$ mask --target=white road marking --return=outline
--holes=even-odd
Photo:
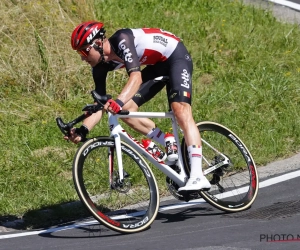
[[[288,7],[289,7],[296,10],[300,10],[300,4],[295,3],[290,1],[282,0],[269,0],[267,1],[271,2],[281,5]]]
[[[99,222],[95,220],[90,221],[82,223],[74,224],[67,226],[52,228],[47,229],[45,230],[17,233],[0,235],[0,239],[4,239],[20,237],[27,236],[42,234],[47,234],[55,232],[60,231],[81,227],[98,224]],[[277,184],[278,183],[290,180],[291,179],[296,178],[300,176],[300,170],[299,170],[292,172],[272,178],[266,180],[259,183],[259,188],[262,188]],[[199,200],[195,200],[192,202],[184,202],[177,204],[160,207],[159,211],[163,211],[175,209],[190,206],[198,205],[206,202],[202,199],[197,199]]]

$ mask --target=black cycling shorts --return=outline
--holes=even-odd
[[[180,42],[170,57],[166,61],[158,63],[154,65],[148,65],[141,71],[143,83],[138,91],[132,99],[139,107],[154,97],[166,85],[168,99],[169,105],[173,102],[183,102],[191,104],[192,92],[192,79],[193,65],[191,57],[183,43]],[[160,76],[168,76],[169,80],[167,83],[162,81],[154,82],[153,79]]]

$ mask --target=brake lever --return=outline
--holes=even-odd
[[[107,101],[113,97],[110,95],[104,95],[102,96],[98,94],[94,89],[92,92],[91,90],[91,94],[95,101],[100,105],[104,106]]]
[[[93,113],[90,112],[85,112],[87,113],[83,114],[72,121],[68,123],[64,123],[60,116],[56,118],[57,125],[63,134],[67,136],[70,136],[70,132],[74,125],[82,121],[88,117]]]
[[[82,121],[94,113],[95,113],[104,108],[104,104],[102,102],[106,103],[107,100],[111,98],[112,97],[108,95],[104,96],[99,96],[95,91],[91,91],[92,95],[97,102],[97,104],[88,104],[81,110],[86,112],[87,113],[83,114],[72,121],[68,123],[62,122],[64,121],[60,118],[62,117],[57,117],[56,120],[57,125],[63,134],[67,136],[70,136],[70,132],[74,125]]]
[[[60,118],[62,117],[57,117],[56,120],[57,125],[62,133],[67,136],[69,136],[71,128],[68,124],[64,123],[62,119]]]

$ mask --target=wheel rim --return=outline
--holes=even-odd
[[[117,183],[118,177],[118,172],[116,166],[112,176],[113,182],[112,186],[109,185],[108,164],[108,148],[114,149],[114,143],[111,139],[109,147],[106,140],[96,140],[98,141],[87,144],[86,148],[90,147],[90,150],[79,150],[76,158],[74,162],[74,182],[79,197],[95,218],[106,226],[116,231],[127,233],[141,231],[148,227],[153,221],[157,213],[159,202],[157,186],[156,181],[153,174],[139,154],[138,154],[126,144],[122,144],[123,155],[124,175],[128,174],[123,183]],[[113,156],[115,164],[117,165],[116,156]]]
[[[256,167],[252,157],[245,145],[242,142],[233,132],[219,124],[211,123],[203,123],[198,126],[199,127],[202,139],[203,154],[202,167],[204,172],[211,166],[222,166],[207,174],[206,176],[211,183],[211,189],[208,191],[200,191],[201,195],[207,202],[221,210],[234,212],[244,210],[251,206],[255,199],[258,191],[258,179]],[[184,159],[187,159],[184,166],[189,174],[189,165],[186,148],[186,145],[184,151]],[[210,147],[211,146],[226,155],[226,158],[223,157]],[[224,159],[229,158],[229,164],[225,164]]]

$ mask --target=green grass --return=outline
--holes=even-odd
[[[36,210],[78,200],[73,184],[71,171],[72,159],[78,146],[64,142],[55,122],[55,117],[61,116],[66,120],[70,120],[81,114],[81,108],[87,103],[91,103],[92,99],[89,93],[94,87],[89,67],[72,50],[70,44],[70,35],[74,27],[82,21],[95,19],[105,22],[108,37],[117,29],[125,27],[159,27],[174,33],[183,39],[193,58],[194,63],[193,86],[193,112],[196,121],[210,120],[221,123],[231,129],[246,143],[256,162],[260,166],[277,159],[291,156],[299,150],[300,141],[299,122],[299,86],[300,68],[297,64],[300,60],[299,49],[300,33],[297,25],[280,23],[267,11],[244,5],[237,1],[188,0],[184,1],[174,0],[93,1],[89,0],[71,1],[13,1],[5,0],[0,2],[0,13],[2,21],[0,41],[0,80],[1,84],[0,99],[0,155],[0,216],[13,216],[20,217],[27,215],[32,226]],[[126,72],[121,71],[110,74],[108,80],[109,92],[115,97],[126,81]],[[164,91],[141,109],[155,111],[166,110],[167,105]],[[109,133],[106,125],[102,122],[91,132],[92,136]],[[157,125],[166,131],[171,127],[165,120],[158,120]],[[164,185],[164,177],[158,176],[162,190]],[[130,130],[133,135],[139,138],[136,133]]]

